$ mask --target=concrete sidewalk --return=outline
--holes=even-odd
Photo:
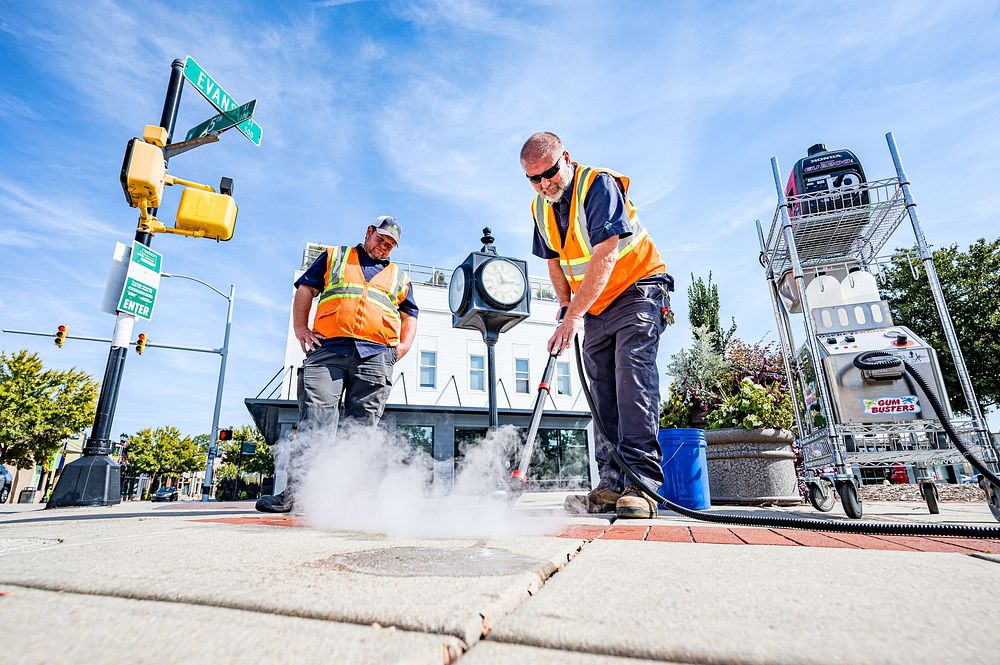
[[[288,663],[633,663],[647,661],[690,663],[989,663],[1000,649],[993,611],[1000,593],[1000,540],[848,536],[796,530],[717,526],[666,513],[658,520],[615,522],[611,516],[568,516],[561,512],[563,494],[527,494],[514,510],[520,524],[545,524],[550,535],[452,539],[394,538],[371,532],[306,528],[301,518],[259,515],[249,503],[124,504],[108,508],[41,510],[36,506],[0,507],[0,607],[5,637],[0,663],[95,663],[198,658],[211,663],[277,662]],[[923,504],[865,504],[866,520],[971,522],[999,527],[984,504],[942,504],[941,515],[929,516]],[[846,519],[802,507],[783,511],[823,519]]]

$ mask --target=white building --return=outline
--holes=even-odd
[[[416,339],[409,353],[396,364],[393,386],[382,422],[390,430],[404,435],[412,444],[425,449],[435,457],[434,483],[449,486],[466,447],[474,444],[486,431],[488,423],[487,349],[479,332],[452,328],[452,315],[448,306],[448,285],[452,270],[400,262],[410,276],[415,300],[420,310]],[[536,446],[541,459],[528,475],[534,488],[590,487],[590,479],[597,477],[590,417],[573,354],[568,352],[558,359]],[[548,356],[545,346],[556,325],[557,304],[547,278],[530,278],[531,300],[529,317],[501,336],[495,347],[497,390],[500,423],[527,428]],[[271,392],[245,402],[269,444],[290,435],[296,424],[297,371],[305,357],[292,331],[291,306],[283,367],[264,391],[275,385]],[[305,248],[302,265],[293,273],[294,282],[324,249],[322,245],[309,243]]]

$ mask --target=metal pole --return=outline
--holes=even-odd
[[[979,435],[988,441],[989,433],[973,388],[970,375],[966,365],[936,271],[933,258],[919,222],[915,204],[910,191],[909,182],[900,158],[893,134],[888,132],[886,138],[899,180],[907,210],[917,243],[919,252],[949,349],[953,359],[963,394]]]
[[[227,317],[224,341],[221,354],[220,368],[212,426],[212,437],[206,463],[206,467],[202,490],[202,502],[209,502],[211,491],[214,460],[217,453],[217,443],[218,429],[225,377],[232,321],[233,309],[235,297],[235,285],[231,284],[228,299]]]
[[[771,162],[774,181],[778,196],[780,214],[782,221],[782,231],[785,237],[787,249],[792,266],[794,278],[801,302],[808,346],[813,363],[820,400],[820,405],[830,438],[835,445],[831,446],[837,468],[837,476],[847,478],[847,469],[834,421],[831,399],[821,358],[816,348],[817,341],[815,328],[806,294],[804,275],[798,255],[788,208],[788,204],[782,184],[779,166],[776,158],[772,157]]]
[[[773,311],[778,329],[779,343],[782,348],[782,358],[791,399],[798,434],[801,439],[806,434],[802,421],[796,391],[796,382],[791,367],[790,357],[794,353],[794,349],[786,338],[782,312],[779,308],[779,296],[775,282],[772,262],[768,260],[762,228],[759,219],[756,224],[762,256],[766,264],[766,272],[772,304]]]
[[[498,340],[498,333],[486,331],[483,335],[485,343],[487,347],[487,363],[489,387],[488,398],[489,430],[495,430],[499,428],[499,422],[496,391],[497,389],[496,378],[495,355],[495,345]]]
[[[120,466],[108,457],[111,450],[110,434],[126,357],[135,320],[133,315],[119,312],[117,318],[92,428],[81,458],[66,466],[46,507],[109,505],[118,504],[121,500]],[[172,135],[176,120],[183,84],[184,61],[176,58],[172,64],[160,124]],[[152,234],[136,231],[135,240],[147,247],[150,243]]]

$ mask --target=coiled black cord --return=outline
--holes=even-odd
[[[949,536],[979,538],[1000,538],[1000,527],[947,524],[912,524],[840,521],[796,517],[782,514],[758,515],[707,512],[687,508],[662,497],[629,467],[607,433],[598,415],[585,371],[579,337],[574,339],[576,359],[582,387],[596,427],[609,446],[612,457],[633,484],[639,488],[652,500],[679,514],[696,519],[714,523],[815,530],[820,531],[877,535],[902,535]],[[946,431],[964,456],[967,451],[948,421],[939,413],[942,424],[947,423]],[[919,383],[923,379],[903,361],[897,358]],[[996,482],[991,490],[997,493],[1000,482]],[[997,476],[983,474],[992,481]],[[925,389],[925,393],[930,396],[931,392]],[[936,411],[941,407],[938,401]]]

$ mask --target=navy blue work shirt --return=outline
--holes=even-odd
[[[388,348],[384,345],[368,341],[347,337],[326,338],[322,343],[323,348],[330,352],[347,356],[355,348],[361,358],[368,358],[383,352]],[[321,292],[326,288],[325,278],[328,267],[328,253],[324,251],[293,285],[297,288],[302,285],[308,286]],[[390,261],[375,259],[366,252],[361,243],[356,248],[359,261],[366,283],[372,280],[381,270],[389,265]],[[399,303],[399,311],[413,317],[418,317],[419,310],[413,297],[413,290],[410,286],[404,299]]]
[[[616,180],[607,173],[600,173],[595,178],[587,193],[584,203],[587,222],[587,231],[592,247],[612,237],[627,237],[632,233],[628,218],[624,196]],[[559,201],[552,204],[561,238],[564,244],[570,221],[569,217],[574,189],[571,185],[563,194]],[[555,259],[560,256],[548,247],[536,226],[534,233],[532,253],[536,256],[545,259]],[[575,176],[576,165],[571,165]]]

